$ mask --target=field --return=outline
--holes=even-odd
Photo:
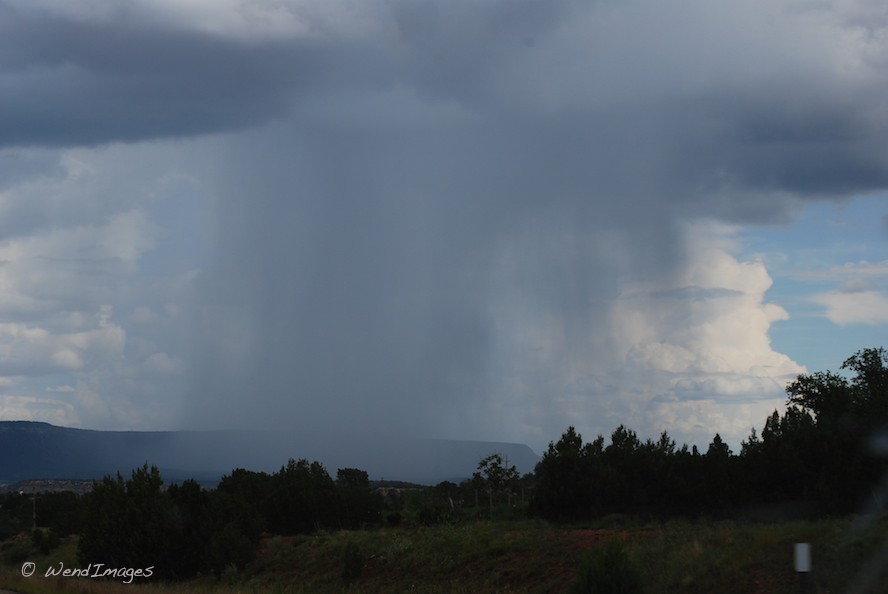
[[[812,569],[808,582],[808,592],[888,592],[888,574],[879,574],[888,564],[888,518],[863,517],[805,522],[748,524],[711,521],[676,521],[642,526],[625,517],[609,517],[595,524],[559,526],[539,521],[483,522],[430,526],[390,527],[373,530],[325,532],[311,535],[265,538],[256,560],[249,566],[219,578],[206,577],[175,585],[135,579],[132,584],[97,579],[44,577],[46,566],[78,567],[74,558],[75,542],[70,538],[46,558],[29,558],[39,570],[28,580],[20,576],[20,565],[7,564],[0,576],[0,587],[27,593],[111,594],[141,592],[145,594],[253,593],[402,592],[489,592],[494,593],[592,591],[589,584],[627,572],[646,592],[727,593],[775,593],[800,591],[799,576],[793,568],[793,545],[797,542],[811,542]],[[595,556],[608,549],[619,551],[626,565],[596,566]]]

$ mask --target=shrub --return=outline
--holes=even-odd
[[[386,515],[386,519],[387,523],[391,526],[397,526],[401,524],[402,520],[402,516],[400,512],[396,511],[390,513]]]
[[[44,555],[46,555],[59,546],[60,542],[60,536],[52,529],[50,529],[46,532],[39,528],[32,531],[32,545]]]
[[[357,544],[353,542],[348,542],[343,549],[342,560],[343,564],[342,575],[343,579],[350,582],[360,577],[363,569],[364,561],[359,548]]]
[[[432,526],[440,523],[443,519],[443,511],[441,508],[428,506],[423,506],[418,515],[417,519],[420,524],[424,526]]]
[[[620,543],[612,541],[596,548],[583,562],[577,577],[569,591],[573,594],[640,594],[643,590],[640,576]]]
[[[255,557],[255,544],[251,539],[234,521],[226,525],[211,537],[206,553],[206,560],[207,564],[217,576],[229,573],[233,567],[235,571],[242,568]]]
[[[17,538],[14,540],[4,544],[2,551],[2,560],[10,565],[17,565],[27,560],[30,555],[33,554],[33,548],[27,539]]]

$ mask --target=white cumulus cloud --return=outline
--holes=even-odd
[[[839,290],[821,293],[814,296],[810,299],[825,308],[824,315],[835,324],[842,325],[858,324],[877,325],[888,323],[888,297],[882,292],[874,288],[850,287],[846,286],[844,290]]]
[[[750,427],[761,425],[766,414],[786,401],[783,390],[787,382],[807,370],[787,356],[773,349],[769,337],[770,324],[789,317],[781,306],[765,301],[765,294],[772,282],[762,261],[740,261],[732,253],[733,242],[731,229],[700,224],[691,228],[687,245],[688,261],[684,269],[666,284],[630,288],[614,307],[613,328],[615,339],[621,342],[626,361],[626,379],[638,398],[649,399],[650,405],[644,414],[644,423],[665,429],[678,428],[691,433],[701,442],[716,431],[737,443],[748,433]]]
[[[500,417],[505,425],[522,424],[531,428],[545,427],[550,437],[565,429],[569,421],[585,434],[607,433],[622,423],[649,437],[667,429],[676,440],[706,445],[717,431],[736,448],[752,427],[760,428],[769,413],[785,404],[784,385],[807,369],[773,348],[769,336],[772,323],[789,318],[783,307],[767,301],[765,295],[772,282],[762,261],[742,261],[735,256],[737,229],[700,222],[687,228],[684,264],[673,274],[651,281],[632,277],[609,299],[608,318],[588,324],[581,318],[569,318],[550,304],[515,296],[503,302],[496,313],[501,361],[494,382],[502,383],[494,405],[484,412],[487,418]]]

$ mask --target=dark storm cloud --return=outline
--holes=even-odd
[[[542,402],[562,396],[551,392],[551,377],[570,371],[568,361],[586,359],[591,365],[614,356],[602,334],[623,282],[666,279],[682,265],[677,220],[697,215],[748,222],[781,221],[797,202],[886,186],[884,140],[879,129],[866,126],[866,116],[881,104],[868,85],[837,98],[823,72],[795,72],[790,58],[785,76],[738,76],[727,67],[699,89],[686,82],[695,63],[676,65],[653,53],[644,68],[612,58],[626,44],[646,45],[635,30],[626,39],[562,41],[570,20],[596,10],[571,3],[522,3],[525,13],[508,3],[395,4],[396,41],[356,43],[337,55],[339,74],[302,90],[287,123],[252,134],[225,158],[216,265],[206,273],[201,298],[215,307],[200,325],[192,416],[225,424],[274,424],[306,431],[320,428],[447,434],[510,431],[499,423],[521,418],[505,384],[516,361],[530,362]],[[501,325],[519,325],[550,325],[561,342],[555,345],[512,344]],[[679,46],[695,35],[675,15],[660,31]],[[531,421],[562,424],[558,405],[552,404]],[[609,76],[576,84],[573,77],[608,70]],[[587,55],[554,55],[563,45]],[[527,348],[540,349],[541,359],[519,356]],[[694,293],[702,299],[722,294],[713,289]],[[548,72],[534,71],[534,64],[550,65]]]
[[[679,222],[694,217],[761,223],[780,221],[802,200],[832,198],[888,186],[882,67],[871,60],[850,73],[821,58],[853,50],[828,34],[844,31],[842,14],[771,9],[767,3],[690,3],[668,7],[658,2],[491,1],[370,2],[365,35],[334,27],[322,34],[275,36],[245,32],[242,36],[197,32],[170,19],[142,25],[124,15],[104,20],[71,19],[2,6],[0,145],[85,145],[239,131],[219,137],[211,190],[216,196],[212,263],[202,272],[193,302],[189,423],[211,426],[276,425],[307,430],[434,432],[447,436],[484,427],[501,437],[526,407],[526,424],[565,426],[549,378],[615,357],[606,339],[611,305],[626,284],[668,278],[684,264]],[[507,397],[519,360],[539,392],[532,406],[518,407]],[[611,379],[586,377],[567,396],[591,400],[583,386]],[[709,288],[686,296],[710,299],[719,291]],[[292,2],[294,12],[315,5]]]
[[[107,22],[92,22],[17,10],[0,3],[0,73],[3,77],[3,108],[0,112],[0,146],[23,145],[67,146],[185,136],[237,129],[263,122],[285,113],[289,90],[323,75],[317,56],[303,57],[298,47],[253,46],[215,35],[141,24],[124,19]]]
[[[225,200],[221,212],[224,237],[202,298],[246,330],[214,327],[215,315],[197,333],[213,337],[206,343],[223,345],[221,349],[203,350],[197,355],[205,364],[197,374],[195,390],[205,397],[198,404],[229,422],[273,422],[306,430],[315,427],[408,431],[413,424],[427,429],[438,414],[463,402],[446,399],[457,391],[450,378],[465,373],[477,378],[483,368],[486,331],[477,296],[486,279],[468,257],[477,247],[478,212],[469,202],[439,203],[440,193],[426,196],[403,190],[435,171],[415,171],[398,163],[410,155],[383,155],[359,135],[324,134],[293,143],[291,130],[257,137],[228,158],[236,164],[261,145],[280,157],[249,165],[251,176],[237,169],[226,179],[228,196],[250,195],[249,201]],[[231,366],[218,365],[230,340],[246,340],[249,345],[246,361],[236,358]],[[246,381],[234,390],[250,395],[244,400],[231,393],[229,382]],[[268,419],[269,409],[279,411],[276,419]]]
[[[409,84],[428,85],[427,92],[467,92],[489,72],[488,54],[495,55],[532,41],[536,32],[560,12],[536,2],[523,1],[480,8],[484,18],[479,18],[478,8],[465,4],[453,11],[446,5],[393,2],[391,15],[380,5],[380,18],[391,18],[397,33],[389,40],[348,40],[335,33],[301,38],[243,39],[189,29],[174,22],[140,21],[138,11],[119,9],[111,19],[82,19],[38,9],[26,11],[0,1],[0,73],[4,78],[4,103],[0,118],[0,146],[28,145],[67,146],[185,136],[241,129],[284,115],[295,100],[321,92],[387,87],[406,74]],[[499,27],[510,32],[505,46],[495,33]],[[419,62],[410,57],[414,52],[423,55]],[[460,30],[471,23],[468,33]]]
[[[38,176],[51,177],[61,176],[64,172],[54,155],[48,155],[28,153],[0,153],[0,191],[9,187]]]
[[[216,268],[208,272],[201,299],[220,308],[194,333],[209,337],[195,356],[202,362],[195,378],[195,419],[211,417],[216,423],[272,423],[306,430],[320,426],[358,431],[459,432],[461,426],[472,435],[480,423],[498,423],[488,409],[491,385],[499,382],[492,364],[499,300],[513,291],[566,319],[565,348],[584,347],[588,337],[606,324],[606,303],[618,294],[617,279],[624,265],[649,279],[670,269],[674,230],[666,223],[663,203],[645,202],[646,213],[632,213],[639,201],[594,200],[594,193],[613,180],[596,181],[580,162],[559,158],[572,152],[553,136],[535,139],[510,125],[468,122],[400,132],[342,129],[334,117],[327,126],[303,121],[254,135],[225,159],[231,169],[225,177]],[[644,240],[623,255],[618,247],[588,237],[614,226],[645,226]],[[496,269],[515,253],[520,261],[504,278],[496,278]],[[246,355],[227,359],[231,341],[242,341]],[[220,316],[236,321],[235,328],[214,325]],[[258,162],[250,157],[261,149],[269,157]]]
[[[790,192],[802,197],[846,196],[888,186],[888,156],[886,152],[884,126],[868,112],[883,105],[882,99],[862,89],[854,101],[832,97],[827,82],[798,81],[790,79],[742,102],[732,98],[712,99],[707,111],[723,123],[724,132],[704,139],[715,150],[707,155],[701,151],[702,165],[731,171],[742,189]]]
[[[774,30],[774,38],[729,29],[725,40],[711,39],[705,28],[723,31],[732,12],[690,7],[688,14],[626,6],[566,1],[545,3],[527,0],[519,2],[397,2],[379,5],[374,15],[387,33],[352,39],[340,31],[318,36],[246,40],[187,29],[171,20],[141,23],[135,10],[105,21],[77,19],[0,5],[4,104],[0,116],[0,145],[74,145],[191,135],[241,129],[284,116],[300,104],[340,95],[360,103],[371,93],[403,85],[424,101],[452,103],[478,115],[505,144],[531,144],[525,152],[544,161],[533,170],[556,166],[563,185],[593,177],[597,188],[628,196],[657,193],[674,202],[690,197],[692,210],[700,207],[700,195],[730,194],[711,214],[755,219],[776,216],[774,193],[787,192],[805,196],[833,196],[885,186],[888,181],[881,114],[884,84],[842,79],[834,69],[813,67],[787,52],[778,37],[794,30]],[[761,205],[734,204],[733,194],[761,192]],[[745,52],[744,43],[764,46],[749,57],[731,55],[732,43]],[[621,35],[602,29],[611,21],[626,30]],[[744,63],[765,58],[786,68]],[[539,98],[548,94],[555,98],[554,109]],[[588,33],[578,32],[576,23],[588,23]],[[800,38],[801,47],[817,40]],[[854,24],[855,13],[843,17]]]

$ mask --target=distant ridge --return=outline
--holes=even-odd
[[[471,476],[481,458],[495,452],[501,453],[522,473],[531,472],[539,458],[527,445],[513,443],[409,438],[372,437],[346,438],[327,435],[299,435],[289,432],[261,431],[102,431],[67,428],[40,422],[20,421],[0,421],[0,485],[35,479],[101,479],[105,474],[129,476],[132,469],[147,463],[157,465],[166,480],[172,482],[193,478],[206,485],[212,485],[234,468],[273,472],[285,464],[290,457],[321,461],[334,478],[338,468],[354,467],[366,470],[372,479],[401,480],[424,484],[435,484],[444,480],[458,481]]]

